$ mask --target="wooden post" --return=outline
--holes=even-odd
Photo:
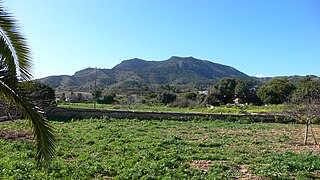
[[[310,120],[308,118],[306,122],[307,123],[306,126],[305,131],[304,144],[305,145],[307,145],[308,137],[309,124]]]
[[[97,98],[96,93],[97,93],[96,90],[97,74],[97,68],[95,68],[94,84],[94,109],[96,109],[96,104],[97,100],[96,96]]]

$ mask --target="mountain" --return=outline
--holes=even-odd
[[[146,85],[156,85],[167,84],[182,85],[201,82],[229,76],[240,77],[249,77],[249,76],[230,66],[214,63],[210,61],[197,59],[192,57],[181,57],[173,56],[167,60],[161,61],[148,61],[136,58],[122,61],[122,62],[111,69],[97,69],[97,85],[103,87],[107,86],[118,87],[126,87]],[[49,76],[38,80],[44,83],[59,91],[69,90],[73,88],[82,89],[87,89],[94,86],[95,72],[95,68],[87,68],[76,72],[73,76],[61,75],[63,76]]]
[[[265,83],[271,80],[271,79],[278,78],[285,78],[287,79],[294,84],[295,84],[302,78],[306,77],[306,76],[310,77],[315,80],[320,80],[320,77],[318,77],[314,75],[309,75],[301,76],[297,75],[294,75],[290,76],[282,76],[266,77],[254,77],[252,78],[263,83]]]

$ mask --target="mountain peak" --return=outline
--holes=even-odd
[[[125,60],[123,61],[119,64],[112,68],[113,69],[137,69],[144,68],[152,64],[150,63],[152,62],[144,60],[137,58],[132,58],[134,59]]]
[[[185,60],[199,60],[201,59],[197,59],[191,56],[187,57],[172,56],[167,60],[170,61]]]
[[[95,69],[96,68],[89,67],[84,69],[83,69],[75,72],[74,76],[78,76],[85,75],[94,71]]]
[[[192,83],[196,83],[229,76],[240,77],[248,77],[247,75],[230,66],[214,63],[210,61],[197,59],[191,56],[187,57],[172,56],[168,59],[163,61],[147,61],[142,59],[136,58],[125,60],[120,63],[111,69],[98,69],[97,82],[101,87],[112,86],[119,86],[125,84],[129,86],[136,84],[152,85],[167,84],[175,84],[184,85]],[[50,85],[55,88],[60,90],[69,88],[69,85],[75,86],[79,89],[87,89],[92,86],[94,78],[94,68],[87,68],[77,72],[71,77],[58,79],[53,77],[44,78],[40,81]]]

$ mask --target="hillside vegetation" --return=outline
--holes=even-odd
[[[248,76],[232,67],[211,62],[211,61],[202,60],[191,57],[179,57],[173,56],[167,60],[161,61],[148,61],[135,58],[136,59],[125,60],[111,69],[97,69],[97,82],[99,87],[111,86],[128,87],[132,86],[153,85],[167,84],[178,85],[206,81],[229,76],[240,77],[248,77]],[[72,89],[84,90],[88,90],[90,87],[93,88],[95,76],[95,68],[86,68],[88,69],[81,70],[70,76],[63,75],[61,76],[51,76],[39,79],[39,81],[49,85],[57,91],[64,91]]]

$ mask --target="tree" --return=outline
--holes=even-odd
[[[224,104],[229,103],[233,103],[234,98],[240,98],[244,101],[242,102],[251,103],[259,103],[259,99],[256,95],[256,88],[258,84],[258,82],[254,80],[248,78],[244,78],[226,77],[228,78],[223,78],[221,79],[210,88],[210,92],[207,99],[208,103],[214,105]]]
[[[99,98],[97,102],[100,104],[111,104],[117,101],[114,99],[116,96],[115,94],[107,94],[109,95],[105,95],[102,100],[100,99]]]
[[[228,103],[232,103],[234,96],[234,90],[236,86],[236,79],[232,77],[233,78],[229,78],[223,78],[217,83],[213,85],[210,89],[210,93],[208,97],[208,103],[218,104],[222,103],[224,104]]]
[[[295,86],[286,78],[275,78],[264,84],[258,88],[257,93],[258,96],[264,103],[269,104],[280,104],[285,102],[289,97],[292,92],[295,88]]]
[[[290,108],[289,115],[298,120],[305,123],[306,124],[304,138],[304,145],[307,145],[308,141],[309,130],[310,130],[313,138],[314,138],[315,144],[318,144],[311,125],[312,120],[319,118],[320,114],[320,80],[314,80],[310,77],[306,77],[297,82],[297,89],[293,92],[291,100],[291,104]]]
[[[218,106],[222,104],[222,97],[223,97],[218,90],[219,89],[215,87],[217,86],[212,86],[214,87],[211,87],[210,91],[207,97],[206,96],[206,100],[207,104],[214,105],[214,106]]]
[[[36,142],[35,141],[37,151],[36,158],[38,163],[44,162],[41,160],[49,160],[55,155],[54,134],[53,127],[49,123],[42,115],[40,109],[30,103],[21,91],[18,85],[18,81],[30,81],[32,78],[31,68],[32,60],[30,54],[30,50],[27,45],[26,40],[20,32],[16,22],[11,14],[7,13],[0,2],[0,96],[6,98],[11,103],[13,103],[22,110],[24,115],[31,123],[33,130],[33,132]]]
[[[157,97],[159,102],[162,103],[167,104],[173,102],[176,98],[176,94],[172,92],[168,91],[163,91],[162,93],[157,96],[159,97]]]
[[[54,89],[53,89],[47,85],[42,83],[38,81],[24,81],[26,82],[19,83],[19,88],[20,86],[21,90],[32,104],[40,107],[44,107],[49,106],[55,103],[55,94]]]
[[[237,81],[234,91],[236,97],[242,98],[243,102],[249,103],[260,104],[261,104],[261,100],[256,94],[257,87],[259,86],[259,83],[255,80],[248,78],[238,78]]]
[[[183,93],[183,97],[190,100],[195,101],[197,97],[197,94],[193,92],[188,92],[184,94]]]
[[[98,89],[94,91],[93,90],[92,94],[95,98],[100,99],[98,98],[102,97],[102,90],[100,89]]]

